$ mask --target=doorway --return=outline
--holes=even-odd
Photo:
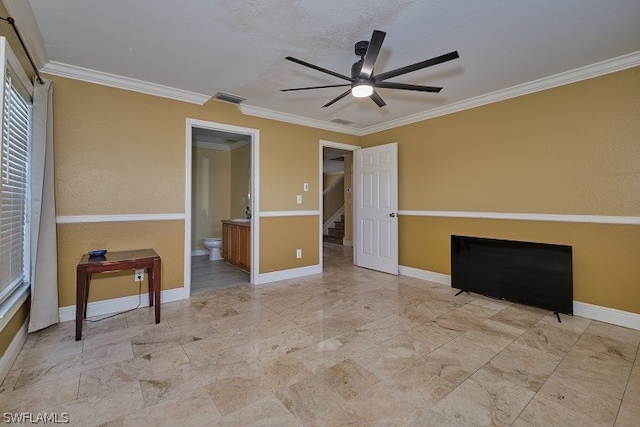
[[[259,130],[193,119],[187,119],[185,141],[185,177],[186,189],[185,193],[184,286],[185,298],[205,287],[227,287],[231,284],[248,283],[257,284],[259,260],[259,203],[258,178]],[[222,237],[222,220],[247,217],[250,228],[250,274],[237,269],[224,261],[209,261],[209,250],[205,250],[202,241],[204,237]]]
[[[351,260],[353,259],[354,233],[354,212],[352,208],[352,173],[353,153],[361,147],[330,141],[320,140],[320,172],[319,187],[324,189],[320,194],[319,204],[320,208],[320,261],[325,264],[325,251],[330,251],[333,258],[341,255]]]

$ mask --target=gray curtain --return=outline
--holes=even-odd
[[[57,248],[54,189],[53,124],[52,82],[45,79],[44,85],[34,80],[33,111],[31,183],[31,216],[30,220],[31,232],[31,305],[29,328],[29,333],[42,329],[59,322],[57,264]]]

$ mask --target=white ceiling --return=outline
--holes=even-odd
[[[115,82],[122,77],[204,95],[206,99],[220,91],[244,97],[245,112],[319,123],[338,118],[355,121],[348,128],[357,133],[463,103],[595,64],[614,59],[638,66],[640,54],[640,0],[430,0],[286,0],[270,1],[202,0],[179,1],[173,0],[28,0],[46,48],[45,71],[63,75],[73,69],[89,80],[94,72]],[[394,78],[388,81],[445,87],[439,94],[382,89],[377,90],[388,105],[380,109],[369,99],[344,98],[328,108],[319,108],[346,89],[334,88],[300,92],[279,92],[284,88],[345,83],[339,79],[284,60],[289,55],[349,76],[351,65],[359,59],[353,52],[355,42],[370,39],[374,28],[387,33],[374,72],[380,73],[456,50],[461,54],[459,59]]]

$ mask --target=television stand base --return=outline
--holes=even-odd
[[[470,295],[469,291],[463,290],[461,290],[458,292],[453,296],[457,296],[464,292],[465,292]]]

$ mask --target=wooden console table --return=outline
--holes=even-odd
[[[149,305],[153,307],[155,302],[155,323],[160,323],[161,262],[161,257],[152,249],[115,252],[108,252],[102,257],[90,257],[86,253],[81,259],[77,267],[76,317],[76,341],[81,340],[83,321],[86,317],[87,305],[91,275],[93,274],[145,268],[147,270],[149,287]]]

